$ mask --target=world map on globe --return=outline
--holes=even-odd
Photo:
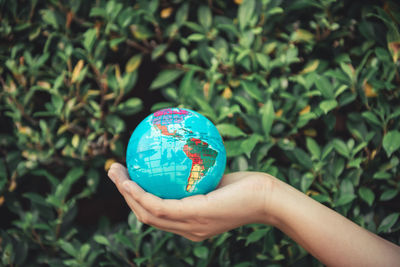
[[[226,154],[221,137],[216,128],[209,120],[199,113],[190,110],[178,108],[169,108],[155,112],[140,123],[132,134],[127,148],[127,166],[130,177],[147,191],[163,198],[180,198],[196,194],[203,194],[215,189],[224,171],[226,162]]]

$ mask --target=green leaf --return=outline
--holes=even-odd
[[[90,12],[89,16],[92,17],[97,16],[101,17],[105,17],[107,14],[105,9],[103,8],[97,7],[93,7],[90,11]]]
[[[360,164],[362,163],[364,159],[362,158],[353,158],[355,159],[351,159],[348,163],[347,167],[349,168],[353,167],[354,168],[360,168]]]
[[[125,128],[125,122],[118,116],[114,114],[108,114],[106,118],[106,123],[109,131],[115,134],[121,133]]]
[[[345,205],[350,203],[357,197],[353,194],[342,194],[344,195],[340,195],[340,196],[336,202],[335,201],[335,206],[337,207]]]
[[[345,163],[343,158],[339,157],[336,157],[333,163],[333,171],[334,177],[338,178],[341,174],[343,172]]]
[[[218,130],[222,136],[226,136],[235,138],[236,137],[246,136],[246,134],[239,128],[234,125],[230,124],[220,124],[216,126]]]
[[[352,68],[349,66],[350,65],[343,62],[340,62],[340,66],[343,71],[344,72],[345,72],[348,77],[350,82],[352,82],[355,77],[354,76]]]
[[[242,144],[241,145],[242,152],[248,155],[248,157],[253,150],[257,143],[263,140],[262,136],[261,136],[257,134],[252,134],[249,139],[244,140]]]
[[[300,186],[302,192],[306,193],[307,191],[314,181],[315,176],[311,173],[307,172],[301,177],[301,181]]]
[[[73,257],[77,257],[78,256],[78,252],[72,244],[66,241],[62,240],[59,241],[59,242],[62,249],[71,256]]]
[[[384,171],[379,171],[381,172],[376,172],[373,177],[375,179],[379,179],[386,180],[391,178],[392,176],[391,174]]]
[[[358,193],[361,199],[365,201],[369,206],[372,206],[373,202],[374,202],[375,196],[373,192],[370,188],[364,187],[360,187],[358,191]]]
[[[336,89],[334,97],[336,98],[337,97],[341,94],[348,89],[349,89],[349,86],[344,84],[343,84],[338,88]]]
[[[294,155],[299,163],[304,167],[307,169],[311,169],[313,165],[312,166],[312,162],[309,156],[305,151],[300,148],[298,148],[296,147],[293,151]]]
[[[194,248],[193,252],[196,257],[203,259],[207,259],[209,252],[208,248],[204,246],[198,246]]]
[[[379,201],[380,200],[383,201],[387,201],[392,199],[398,195],[399,191],[398,189],[389,189],[385,191],[384,191],[380,197]]]
[[[224,144],[226,149],[227,157],[235,157],[240,155],[244,152],[243,151],[241,147],[243,143],[244,140],[227,140],[229,141],[225,141]]]
[[[393,213],[384,218],[380,224],[377,231],[378,233],[385,232],[390,232],[390,228],[396,223],[400,215],[400,213],[398,212],[394,212],[396,213]]]
[[[107,238],[105,236],[97,234],[98,235],[95,235],[93,239],[98,243],[106,246],[110,246],[111,245]]]
[[[273,15],[280,14],[284,12],[283,8],[276,6],[277,7],[273,7],[269,9],[268,8],[268,13],[266,14],[270,15]]]
[[[185,26],[189,28],[194,32],[203,32],[203,28],[198,24],[192,21],[187,21],[185,24]]]
[[[345,205],[351,203],[356,197],[354,193],[354,187],[350,179],[346,178],[347,179],[342,180],[339,190],[339,198],[336,200],[335,205],[336,207]]]
[[[253,98],[258,101],[261,102],[263,101],[262,93],[257,86],[257,84],[256,83],[244,80],[243,81],[242,79],[241,84],[246,92]]]
[[[179,92],[184,99],[187,100],[193,91],[193,77],[195,72],[194,70],[190,70],[184,75],[180,83],[179,88]]]
[[[110,44],[109,42],[110,47],[113,47],[118,46],[118,45],[126,40],[126,37],[118,37],[120,38],[115,38],[110,41]]]
[[[315,200],[321,203],[328,203],[330,204],[332,202],[330,197],[326,195],[320,194],[316,194],[318,195],[312,195],[311,197]]]
[[[234,140],[229,140],[224,142],[228,158],[229,157],[234,157],[242,154],[245,153],[248,155],[252,152],[257,143],[263,140],[262,136],[257,134],[253,134],[249,137],[244,139]]]
[[[393,119],[399,116],[400,116],[400,108],[395,108],[394,112],[393,112],[390,114],[389,115],[388,119]]]
[[[171,51],[167,52],[165,55],[165,59],[166,59],[168,63],[172,64],[176,64],[178,60],[177,57],[176,53],[175,53]]]
[[[91,248],[91,246],[90,245],[86,243],[87,244],[83,244],[80,249],[80,253],[79,251],[81,259],[85,259],[87,255]]]
[[[235,95],[234,98],[239,104],[245,108],[247,114],[251,114],[252,115],[256,113],[256,109],[254,103],[251,99],[246,98],[240,95]]]
[[[315,39],[315,35],[309,31],[304,29],[297,29],[292,36],[292,40],[296,42],[305,42],[312,43]]]
[[[233,267],[250,267],[255,265],[251,262],[245,261],[247,262],[242,262],[234,265]]]
[[[261,113],[261,122],[263,131],[266,138],[269,138],[272,125],[275,118],[275,114],[272,100],[270,99],[269,99],[266,104],[262,107],[260,111]]]
[[[66,199],[65,198],[69,192],[71,187],[84,173],[83,167],[76,167],[72,169],[66,174],[66,175],[63,181],[57,186],[56,193],[56,197],[60,200]]]
[[[96,29],[92,28],[90,29],[89,29],[84,33],[83,44],[84,48],[90,53],[92,52],[93,45],[95,44],[96,38]]]
[[[341,155],[347,158],[351,157],[350,156],[350,152],[347,146],[342,140],[338,139],[334,139],[333,144],[336,151]]]
[[[189,3],[185,3],[181,5],[181,6],[177,11],[175,16],[175,20],[178,25],[182,25],[187,19],[188,17]]]
[[[59,14],[56,11],[48,9],[46,9],[40,11],[41,15],[41,17],[45,23],[49,24],[50,25],[56,29],[58,29],[61,24],[61,18]]]
[[[212,121],[216,121],[217,117],[216,119],[215,109],[212,107],[211,107],[209,103],[202,98],[200,97],[195,97],[195,101],[197,104],[200,110],[199,109],[200,113],[201,113],[207,117]]]
[[[176,80],[183,72],[184,71],[180,70],[173,69],[171,70],[165,70],[161,71],[153,81],[151,85],[150,84],[150,89],[152,90],[160,88]]]
[[[334,100],[325,100],[321,102],[319,106],[324,112],[326,114],[333,109],[337,107],[338,103],[337,101],[333,99]]]
[[[250,233],[251,234],[247,236],[245,246],[248,246],[250,244],[258,241],[266,235],[271,229],[270,227],[266,227],[266,228],[254,230],[254,231]]]
[[[326,77],[322,76],[317,76],[315,82],[315,84],[317,88],[326,99],[330,99],[334,98],[333,87],[330,81]]]
[[[378,125],[376,126],[381,126],[382,123],[381,122],[374,113],[370,111],[367,111],[362,113],[362,117],[363,117],[373,124]]]
[[[124,102],[120,103],[117,108],[117,111],[121,114],[126,116],[127,115],[132,115],[138,112],[142,109],[143,105],[142,104],[142,100],[134,97],[129,99]]]
[[[167,44],[161,44],[159,45],[152,51],[151,55],[151,59],[154,60],[161,56],[162,54],[163,56],[163,54],[167,48],[168,47]]]
[[[212,16],[211,12],[210,7],[202,5],[204,6],[200,6],[198,10],[198,20],[201,26],[202,25],[205,29],[207,32],[210,27],[211,27],[212,23]]]
[[[194,33],[190,35],[187,38],[187,40],[196,42],[204,40],[206,38],[204,34],[198,33]]]
[[[390,131],[384,136],[383,141],[383,147],[385,150],[389,158],[395,151],[397,151],[400,147],[400,132],[396,130],[391,130],[393,131]]]
[[[221,234],[217,237],[216,237],[217,239],[214,244],[215,244],[216,247],[224,246],[226,240],[231,236],[232,236],[232,234],[228,232],[225,232]]]
[[[269,61],[268,57],[264,54],[260,53],[256,53],[256,57],[257,61],[261,67],[263,67],[264,70],[268,70],[269,68]]]
[[[122,233],[118,232],[113,235],[114,238],[117,243],[120,243],[126,247],[132,250],[133,250],[137,249],[135,248],[136,242],[132,242],[132,241],[129,237]]]
[[[185,47],[181,47],[179,51],[179,57],[182,62],[185,63],[189,60],[189,55],[187,49]]]
[[[28,193],[24,193],[23,196],[24,197],[30,200],[31,202],[39,204],[44,206],[48,206],[47,205],[46,201],[44,197],[36,193],[32,192],[26,192]]]
[[[311,138],[307,138],[306,140],[306,144],[307,148],[311,154],[313,159],[319,159],[321,155],[321,153],[320,148],[315,140]]]
[[[310,112],[299,116],[298,123],[297,122],[296,127],[300,128],[304,126],[311,120],[317,118],[317,117],[316,113],[312,112]]]
[[[125,66],[125,72],[129,73],[133,72],[140,66],[142,58],[142,56],[141,54],[137,54],[137,55],[132,56],[128,61]]]
[[[255,7],[255,1],[253,0],[243,0],[243,1],[240,5],[238,11],[238,18],[240,29],[243,30],[248,24],[253,14]]]

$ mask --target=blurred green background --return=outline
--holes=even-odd
[[[175,235],[163,232],[138,222],[106,175],[106,169],[115,161],[125,163],[125,151],[129,136],[139,122],[151,112],[161,108],[176,106],[193,109],[208,117],[217,127],[224,139],[228,157],[227,172],[244,170],[268,172],[371,231],[395,243],[400,244],[400,173],[399,169],[400,145],[400,6],[397,1],[273,0],[208,0],[94,1],[72,0],[0,0],[0,266],[322,266],[319,262],[277,229],[263,225],[247,225],[199,243],[194,243]]]

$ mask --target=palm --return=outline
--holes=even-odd
[[[129,179],[126,168],[119,164],[114,164],[110,170],[109,175],[113,180],[124,197],[127,203],[141,221],[167,231],[176,233],[186,237],[192,240],[201,240],[248,223],[259,222],[263,216],[263,205],[259,204],[265,202],[266,189],[267,189],[265,181],[269,179],[263,179],[251,172],[240,172],[224,175],[217,189],[206,195],[196,195],[179,200],[167,199],[161,199],[151,194],[146,192]]]

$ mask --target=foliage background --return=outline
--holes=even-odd
[[[114,161],[123,162],[127,140],[137,124],[153,110],[170,106],[186,107],[199,111],[214,122],[224,138],[228,156],[227,172],[242,170],[257,170],[273,174],[371,231],[399,245],[400,185],[399,165],[400,129],[400,32],[400,6],[394,1],[277,0],[193,1],[170,0],[132,1],[117,0],[27,1],[0,0],[0,126],[0,266],[269,266],[321,266],[318,262],[289,238],[276,229],[262,225],[248,225],[200,243],[193,243],[180,237],[153,229],[137,221],[106,177],[105,169]]]

